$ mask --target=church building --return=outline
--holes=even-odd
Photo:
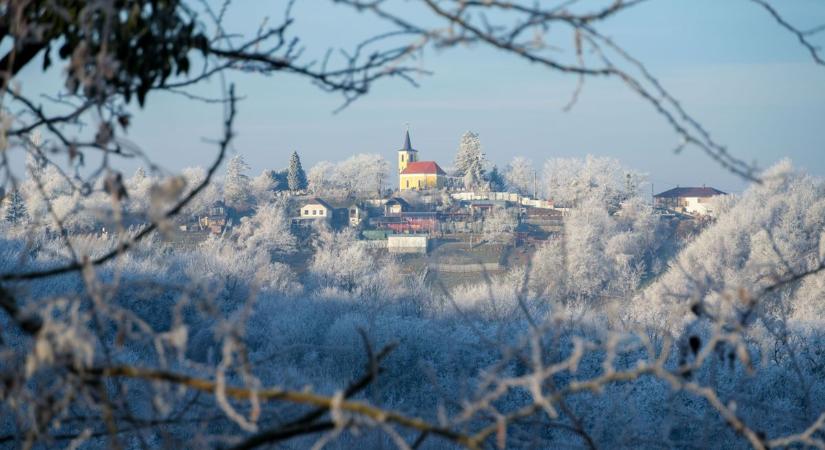
[[[400,190],[416,190],[439,189],[444,187],[446,182],[446,174],[435,161],[418,161],[418,151],[412,148],[410,139],[409,130],[407,130],[405,136],[403,148],[398,151],[398,162],[400,186]]]

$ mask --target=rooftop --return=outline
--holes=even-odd
[[[656,198],[666,198],[689,197],[710,197],[720,195],[726,195],[726,193],[717,189],[710,187],[706,187],[677,187],[655,195]]]
[[[398,151],[401,151],[415,152],[418,150],[412,149],[409,131],[408,129],[405,134],[405,137],[403,146],[401,150]]]
[[[407,174],[431,174],[446,175],[446,174],[435,161],[419,161],[408,163],[407,167],[401,172],[402,175]]]
[[[303,205],[318,204],[319,204],[328,209],[334,209],[329,203],[320,198],[316,197],[311,199],[310,199]]]

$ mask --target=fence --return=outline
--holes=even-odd
[[[523,196],[517,193],[505,192],[455,192],[450,194],[453,199],[464,201],[482,200],[505,201],[531,207],[545,209],[554,209],[553,203],[549,201],[540,199],[533,199],[529,197]]]

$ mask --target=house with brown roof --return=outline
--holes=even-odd
[[[654,198],[654,206],[660,208],[668,209],[696,216],[704,216],[713,215],[714,212],[712,206],[715,197],[727,195],[726,193],[715,188],[702,186],[703,187],[677,187],[655,195]]]

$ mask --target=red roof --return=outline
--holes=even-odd
[[[430,174],[447,175],[439,166],[436,162],[432,161],[419,161],[408,163],[407,167],[400,174]]]

